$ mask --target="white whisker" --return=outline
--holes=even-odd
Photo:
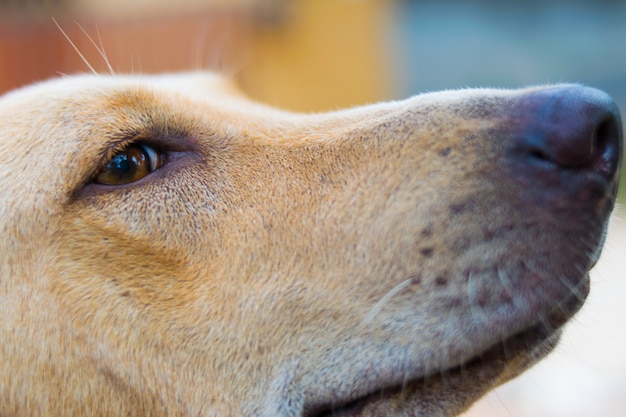
[[[513,283],[507,272],[500,267],[496,266],[496,271],[500,284],[501,282],[502,287],[506,293],[511,299],[516,309],[521,310],[523,309],[523,305],[520,298],[517,294]]]
[[[199,36],[197,37],[197,41],[195,47],[195,57],[193,67],[198,70],[202,70],[205,69],[203,64],[206,48],[206,42],[208,35],[210,25],[206,23],[200,30]]]
[[[67,34],[61,27],[54,17],[52,17],[52,20],[57,27],[76,52],[89,69],[96,75],[99,75],[97,71],[90,65],[88,61],[73,42]]]
[[[394,287],[388,292],[372,307],[370,311],[365,318],[361,321],[361,326],[365,325],[372,321],[380,312],[387,303],[396,295],[401,291],[408,286],[413,282],[413,278],[410,278],[403,281]]]
[[[581,303],[585,301],[586,297],[582,291],[581,292],[580,284],[573,284],[563,276],[559,275],[558,278],[562,284],[568,288],[571,294],[573,294]]]
[[[111,66],[105,51],[99,30],[99,29],[96,23],[96,31],[99,43],[99,46],[95,41],[79,23],[75,21],[75,23],[95,48],[103,59],[111,75],[115,75],[115,72]]]
[[[478,284],[475,283],[474,275],[471,270],[468,271],[467,286],[467,295],[469,307],[470,312],[473,318],[476,319],[480,318],[482,320],[483,316],[482,312],[476,305],[475,299],[478,293]]]

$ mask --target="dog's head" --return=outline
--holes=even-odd
[[[190,415],[286,417],[456,415],[489,389],[520,373],[555,346],[562,325],[582,305],[588,290],[588,272],[597,259],[616,192],[621,142],[619,115],[609,97],[595,90],[569,85],[513,91],[471,90],[430,94],[401,101],[324,114],[297,115],[249,102],[222,79],[204,73],[159,77],[73,77],[34,86],[0,97],[0,407],[0,415]]]

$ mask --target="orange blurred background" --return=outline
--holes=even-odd
[[[215,70],[235,77],[252,97],[273,105],[294,110],[316,111],[377,101],[389,96],[390,86],[384,42],[385,18],[390,12],[390,3],[383,1],[283,1],[261,0],[205,1],[187,0],[173,8],[172,3],[165,1],[142,2],[102,1],[66,1],[46,12],[47,4],[42,4],[40,10],[33,10],[32,4],[24,10],[14,6],[11,12],[5,12],[0,28],[0,92],[62,73],[69,74],[90,70],[80,55],[98,72],[109,72],[108,64],[100,54],[105,52],[108,63],[118,73],[152,73],[206,69]],[[49,16],[54,16],[62,30],[76,47],[77,52]]]

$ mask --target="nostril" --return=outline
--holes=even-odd
[[[620,128],[619,130],[618,122],[615,117],[610,116],[598,123],[592,137],[592,141],[591,156],[592,166],[595,171],[604,175],[610,175],[615,168],[615,160],[614,155],[618,152],[617,145],[619,142]]]
[[[529,159],[534,159],[535,161],[542,162],[551,162],[551,158],[543,149],[537,148],[530,148],[529,150],[528,148],[528,153]]]

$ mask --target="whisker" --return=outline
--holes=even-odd
[[[193,67],[198,70],[202,70],[205,69],[203,63],[206,49],[206,45],[210,26],[210,24],[205,24],[200,30],[200,32],[197,37],[197,41],[195,43],[195,57]]]
[[[214,51],[207,59],[207,63],[208,69],[218,72],[220,72],[220,70],[223,65],[220,66],[220,62],[223,60],[226,43],[225,39],[221,39],[221,42],[215,46]]]
[[[583,293],[581,293],[579,286],[580,285],[574,285],[565,278],[559,274],[558,278],[565,287],[568,287],[569,291],[582,303],[586,298]]]
[[[444,335],[444,340],[450,340],[456,338],[458,318],[454,317],[453,313],[455,309],[450,309],[447,319],[445,320]],[[445,382],[447,377],[449,377],[449,371],[445,369],[440,369],[439,373],[443,384]],[[437,363],[441,363],[445,362],[445,353],[439,352]],[[464,366],[465,362],[461,362],[461,366]],[[442,367],[439,365],[440,368]]]
[[[483,317],[482,312],[476,306],[477,303],[475,301],[478,291],[476,287],[475,280],[472,271],[468,271],[467,284],[467,295],[470,313],[471,313],[473,318],[478,319],[479,317],[482,321]]]
[[[101,37],[97,23],[96,24],[96,30],[99,43],[99,46],[83,27],[79,23],[75,21],[75,23],[78,27],[88,39],[98,52],[103,59],[111,75],[115,75],[115,72],[110,63],[106,54]]]
[[[107,66],[110,71],[111,75],[115,75],[115,71],[111,65],[107,55],[104,46],[99,29],[99,27],[97,23],[96,24],[96,30],[103,57],[105,62]]]
[[[516,309],[522,309],[523,307],[522,303],[520,298],[515,291],[514,286],[511,279],[507,273],[501,268],[497,266],[496,271],[499,280],[504,290],[511,299]]]
[[[538,322],[542,325],[544,329],[551,333],[555,331],[556,330],[553,325],[551,325],[548,319],[545,315],[544,313],[540,313],[538,318]],[[563,309],[560,304],[557,307],[562,311],[564,310]]]
[[[62,28],[53,16],[52,20],[57,27],[79,56],[84,63],[95,75],[99,75],[97,71],[92,67],[88,61],[80,51],[76,45],[75,45],[67,34]]]
[[[509,416],[513,416],[513,414],[507,406],[505,402],[500,395],[499,391],[495,389],[494,393],[501,405]]]
[[[401,399],[405,399],[406,398],[407,390],[410,380],[410,375],[409,371],[405,371],[403,374],[401,389]]]
[[[360,325],[363,326],[370,322],[379,314],[382,309],[389,301],[392,298],[409,285],[413,282],[413,278],[410,278],[403,281],[394,287],[383,296],[371,309],[367,316],[362,320]]]
[[[143,73],[143,68],[141,59],[141,55],[137,56],[138,73],[141,74]],[[134,63],[134,55],[132,59],[133,65]],[[134,65],[133,67],[133,73],[134,71]]]

